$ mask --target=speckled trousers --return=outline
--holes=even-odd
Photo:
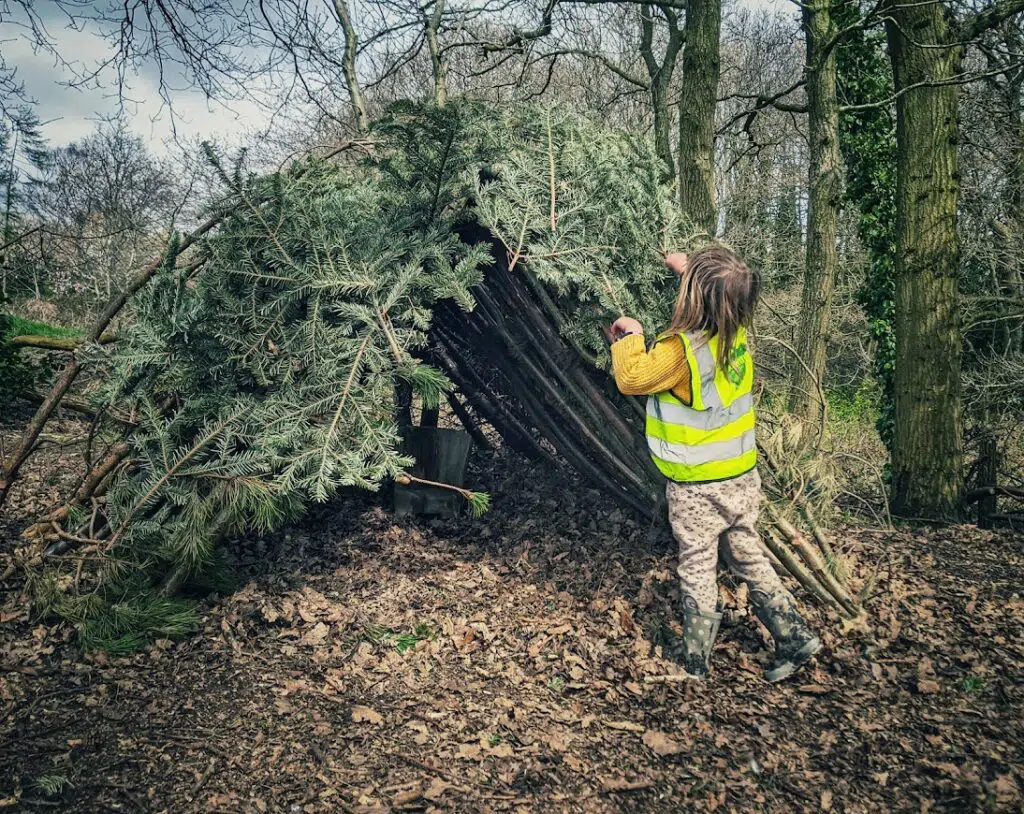
[[[679,547],[679,562],[678,571],[683,595],[692,597],[701,611],[715,611],[718,597],[717,566],[720,553],[728,567],[747,584],[752,596],[773,597],[786,590],[765,554],[755,529],[759,511],[761,480],[756,469],[739,477],[725,481],[709,483],[680,483],[670,481],[667,487],[667,500],[670,524]]]

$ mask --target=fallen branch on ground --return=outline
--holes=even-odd
[[[85,342],[83,337],[57,337],[34,335],[18,335],[6,341],[10,346],[62,351],[73,351]],[[100,344],[109,344],[117,341],[116,335],[106,331],[95,340]]]

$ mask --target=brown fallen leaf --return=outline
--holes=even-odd
[[[650,780],[642,781],[629,781],[624,778],[602,778],[600,782],[602,790],[609,792],[616,792],[641,790],[653,787],[654,782]]]
[[[1008,774],[998,776],[992,785],[994,790],[997,802],[1006,805],[1020,799],[1020,790],[1014,777]]]
[[[366,722],[375,725],[383,724],[383,717],[375,710],[366,706],[357,705],[353,706],[351,716],[353,721],[357,723]]]
[[[473,744],[460,744],[458,757],[464,759],[479,759],[481,752],[481,748],[479,744],[471,743]]]
[[[426,724],[421,721],[413,721],[406,724],[406,727],[416,732],[416,734],[413,739],[416,744],[421,746],[426,744],[429,740],[429,730]]]
[[[628,721],[605,721],[604,723],[607,727],[618,730],[639,732],[642,733],[647,729],[642,725]]]
[[[931,694],[940,692],[941,688],[936,680],[919,678],[917,682],[917,688],[919,693],[924,694]]]
[[[330,630],[329,626],[322,622],[319,622],[303,636],[302,641],[304,644],[315,645],[322,643],[327,637]]]
[[[449,784],[439,778],[434,777],[431,781],[428,787],[423,793],[423,797],[430,801],[435,802],[439,800],[450,786]]]
[[[680,753],[684,749],[681,745],[662,732],[653,730],[648,730],[643,735],[642,740],[644,744],[659,756],[668,756]]]
[[[393,798],[393,805],[397,807],[408,805],[417,801],[422,797],[422,790],[418,788],[397,793]]]
[[[819,695],[823,695],[830,692],[830,688],[818,684],[808,683],[810,684],[805,684],[798,687],[798,692],[806,694]]]
[[[551,748],[555,751],[564,752],[568,749],[575,737],[572,733],[566,732],[554,732],[541,738]]]
[[[829,811],[832,809],[833,799],[833,792],[830,790],[824,790],[821,795],[821,809],[824,811]]]

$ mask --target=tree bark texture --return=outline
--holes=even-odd
[[[794,363],[791,376],[790,411],[806,421],[820,420],[823,408],[819,401],[819,386],[825,375],[832,297],[837,264],[837,227],[842,188],[835,48],[828,47],[837,30],[829,0],[810,0],[802,9],[809,69],[807,87],[809,122],[809,204],[805,270],[802,291],[800,319],[796,337],[798,354],[806,365]]]
[[[359,43],[358,36],[352,20],[347,0],[334,0],[334,9],[344,35],[344,47],[342,53],[343,70],[352,109],[360,133],[365,133],[369,128],[369,119],[356,67],[356,57]]]
[[[709,237],[714,237],[717,231],[717,217],[715,205],[714,144],[715,115],[720,67],[721,0],[689,0],[686,12],[682,86],[680,95],[678,159],[680,205],[682,214]]]
[[[654,6],[644,6],[641,11],[641,32],[640,53],[648,73],[655,149],[664,166],[665,180],[671,179],[676,171],[670,140],[671,117],[669,101],[670,84],[678,57],[683,44],[683,33],[679,26],[677,11],[669,7],[661,8],[667,22],[667,36],[663,58],[659,62],[654,52]]]
[[[435,0],[432,13],[428,16],[424,13],[425,35],[431,59],[434,81],[434,101],[440,107],[446,106],[448,95],[447,64],[439,42],[439,31],[445,8],[444,0]]]
[[[961,335],[958,317],[958,281],[959,243],[957,231],[958,174],[956,85],[912,85],[947,82],[956,72],[961,52],[955,45],[941,4],[893,4],[888,8],[887,35],[897,94],[897,246],[895,312],[895,433],[892,468],[892,500],[894,511],[904,516],[945,519],[958,516],[963,484],[963,443],[961,389]]]

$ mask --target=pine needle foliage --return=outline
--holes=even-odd
[[[349,486],[373,490],[414,463],[400,452],[394,395],[397,384],[407,382],[427,406],[438,404],[453,383],[422,360],[438,302],[475,309],[474,291],[498,250],[507,252],[509,265],[532,278],[557,315],[564,337],[601,364],[608,356],[598,325],[611,314],[638,313],[653,327],[667,317],[672,281],[663,269],[661,252],[685,247],[670,191],[659,184],[659,160],[648,142],[545,108],[502,109],[460,102],[439,109],[400,104],[376,128],[372,157],[338,164],[309,158],[270,176],[248,173],[242,154],[230,162],[209,147],[206,153],[225,187],[219,209],[235,204],[231,214],[199,246],[200,270],[167,264],[137,299],[135,327],[127,341],[105,349],[106,374],[96,401],[130,411],[137,423],[128,436],[132,460],[111,486],[98,547],[102,564],[60,592],[51,606],[80,627],[84,643],[122,649],[153,635],[168,635],[188,629],[187,611],[169,595],[215,563],[218,540],[268,531],[296,518],[312,503],[331,500]],[[472,515],[485,513],[489,497],[467,492]],[[490,241],[464,239],[473,231],[490,235]]]

